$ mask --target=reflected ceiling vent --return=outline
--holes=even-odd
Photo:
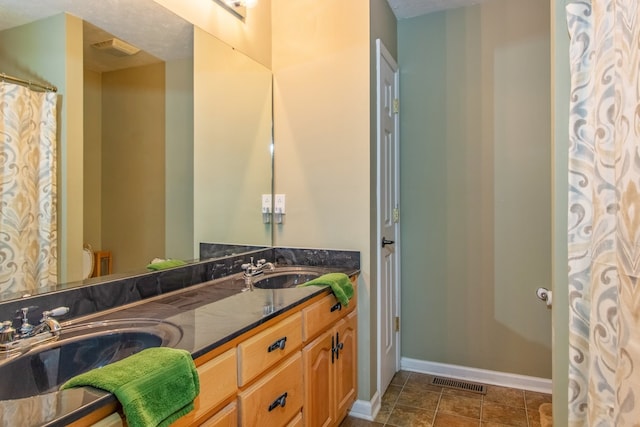
[[[91,44],[91,46],[97,49],[105,52],[115,56],[130,56],[137,53],[141,50],[121,40],[116,38],[112,38],[107,40]]]

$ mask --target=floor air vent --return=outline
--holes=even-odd
[[[485,385],[458,380],[439,377],[432,377],[431,384],[433,385],[456,389],[482,394],[486,394],[486,387]]]

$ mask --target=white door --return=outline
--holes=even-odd
[[[378,392],[382,395],[399,367],[400,358],[399,329],[400,248],[399,241],[399,129],[399,71],[396,63],[379,39],[377,39],[377,115],[378,119],[377,142],[377,151],[378,165],[377,169],[378,215],[377,251],[378,267],[378,357]]]

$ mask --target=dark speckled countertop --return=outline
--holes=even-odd
[[[251,291],[241,291],[245,286],[241,275],[237,274],[197,285],[186,289],[127,305],[105,313],[72,320],[70,324],[116,319],[141,318],[161,319],[179,326],[182,330],[182,337],[175,347],[189,351],[195,359],[269,320],[326,291],[326,288],[312,286],[299,288],[277,289],[255,289]],[[30,426],[64,426],[116,400],[112,394],[91,388],[80,388],[39,395],[24,399],[0,401],[0,412],[4,421],[11,420],[11,425]],[[342,271],[350,275],[358,273],[353,269],[331,268],[331,271]]]

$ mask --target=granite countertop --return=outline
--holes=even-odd
[[[187,289],[163,295],[137,303],[126,305],[106,313],[89,316],[67,322],[72,324],[107,320],[147,318],[158,319],[175,324],[182,329],[182,337],[174,347],[189,351],[195,359],[271,319],[328,290],[325,288],[313,286],[309,287],[281,289],[262,289],[256,288],[252,291],[243,291],[245,284],[240,273],[194,286]],[[26,426],[64,426],[116,400],[112,394],[93,388],[78,388],[49,393],[23,399],[0,401],[0,421],[11,420],[12,424]],[[349,275],[357,274],[358,270],[331,268],[331,271],[342,271]]]

